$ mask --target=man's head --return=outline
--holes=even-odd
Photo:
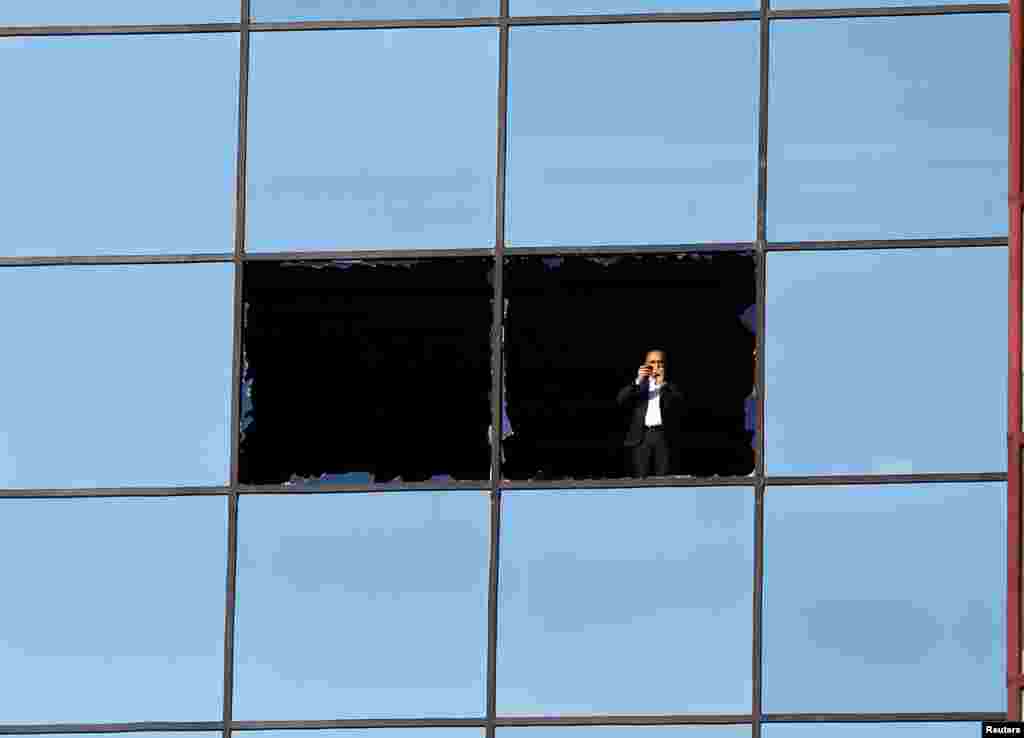
[[[647,352],[645,359],[645,364],[651,367],[653,378],[659,383],[665,381],[667,360],[665,350],[655,349]]]

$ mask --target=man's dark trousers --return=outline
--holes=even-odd
[[[631,455],[633,474],[634,478],[643,478],[652,473],[657,476],[665,476],[669,474],[670,464],[670,450],[665,437],[663,426],[645,427],[640,443],[631,448]]]

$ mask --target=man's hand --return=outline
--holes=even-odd
[[[652,376],[652,370],[650,365],[645,364],[640,367],[638,371],[637,380],[641,382],[648,379]]]

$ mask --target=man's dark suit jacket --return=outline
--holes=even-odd
[[[649,381],[645,380],[639,384],[634,381],[619,391],[617,401],[620,407],[630,408],[630,424],[623,446],[630,447],[637,446],[642,441],[644,434],[644,423],[647,409]],[[685,401],[682,393],[677,386],[670,382],[663,385],[659,397],[663,428],[666,440],[671,447],[677,447],[678,436],[685,411]]]

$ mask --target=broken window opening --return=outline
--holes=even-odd
[[[492,259],[480,257],[413,260],[362,260],[319,262],[250,262],[244,266],[244,299],[248,306],[243,332],[246,394],[240,450],[240,482],[311,487],[334,483],[373,483],[425,481],[487,480],[489,470],[491,286]]]
[[[513,434],[504,440],[502,474],[504,479],[604,479],[636,476],[626,442],[635,408],[618,406],[616,393],[634,384],[647,352],[658,348],[667,352],[667,379],[682,391],[684,412],[664,420],[674,448],[668,475],[707,476],[745,476],[755,468],[752,408],[756,317],[755,255],[750,251],[616,256],[508,256],[505,263],[505,293],[508,299],[504,337],[505,401]]]

